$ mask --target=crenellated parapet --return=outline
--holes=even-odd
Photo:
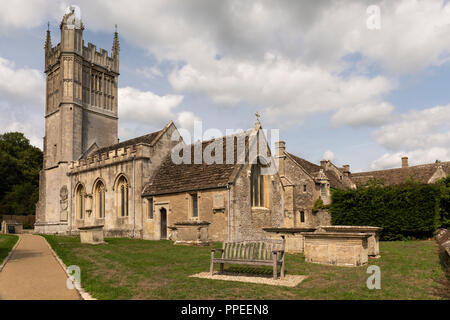
[[[144,143],[138,143],[138,144],[110,150],[107,152],[99,153],[95,153],[85,159],[81,159],[77,161],[72,161],[69,166],[69,170],[68,175],[72,175],[83,172],[95,170],[106,167],[111,166],[119,165],[123,163],[135,160],[150,159],[151,151],[153,147],[151,145]]]
[[[104,49],[100,49],[98,52],[95,45],[89,42],[88,45],[83,47],[83,56],[84,60],[90,63],[101,67],[107,70],[112,72],[119,73],[119,70],[115,68],[116,63],[115,62],[115,58],[112,53],[109,55],[108,51]]]

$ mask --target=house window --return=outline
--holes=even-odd
[[[300,213],[300,222],[303,223],[305,222],[305,213],[306,212],[302,211]]]
[[[118,182],[118,189],[117,187],[118,193],[118,201],[119,205],[118,207],[119,211],[119,215],[122,217],[128,217],[129,213],[129,189],[128,182],[125,177],[121,177]]]
[[[255,165],[252,165],[250,181],[251,195],[251,203],[252,207],[262,207],[264,202],[263,201],[264,186],[263,185],[263,177],[261,174],[260,166],[257,165],[257,164],[253,164]]]
[[[192,216],[194,217],[198,217],[198,196],[197,194],[193,194],[191,195],[192,199]]]
[[[76,196],[77,194],[77,205],[78,217],[80,220],[84,218],[85,206],[85,190],[83,186],[81,184],[77,189]]]
[[[150,198],[148,201],[149,206],[148,207],[148,219],[153,220],[154,216],[154,212],[153,209],[154,211],[153,205],[154,203],[153,198]]]
[[[96,203],[97,215],[98,218],[101,219],[105,217],[105,188],[103,183],[99,181],[96,186],[95,190],[96,200],[95,198]]]
[[[326,196],[326,189],[325,184],[321,184],[321,194],[322,196]]]

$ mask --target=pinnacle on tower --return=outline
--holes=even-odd
[[[52,47],[51,37],[50,28],[50,23],[48,23],[48,27],[46,39],[45,46],[46,51],[50,50]]]
[[[115,26],[115,30],[113,43],[112,52],[113,57],[118,56],[120,51],[120,46],[118,34],[117,27],[117,23]]]

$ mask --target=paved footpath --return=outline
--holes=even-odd
[[[21,234],[18,246],[13,252],[8,262],[0,273],[0,299],[7,300],[79,300],[81,299],[77,291],[67,289],[66,284],[67,276],[61,266],[53,255],[45,239],[40,236],[28,234]]]

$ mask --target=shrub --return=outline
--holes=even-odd
[[[385,187],[381,184],[375,183],[369,184],[364,188],[356,190],[335,190],[332,194],[332,202],[330,206],[330,211],[333,225],[358,225],[382,227],[381,240],[401,240],[415,238],[424,238],[431,237],[434,231],[441,225],[440,210],[441,188],[437,185],[428,185],[411,182],[401,185]]]

